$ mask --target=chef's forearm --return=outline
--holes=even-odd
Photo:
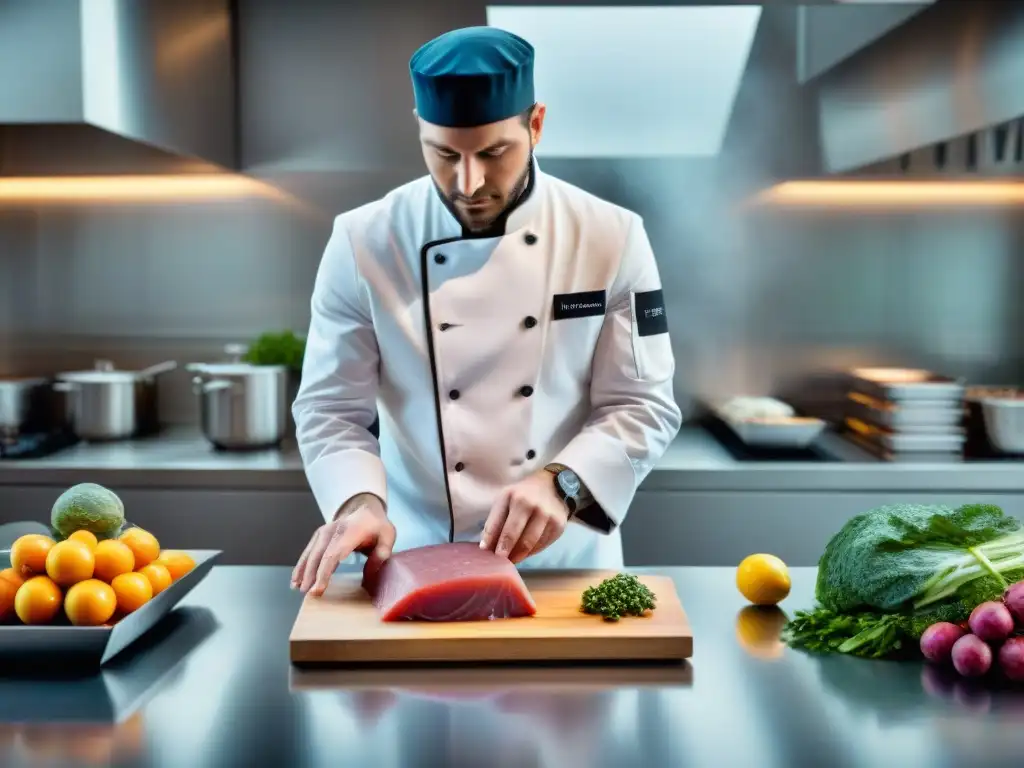
[[[308,462],[305,467],[306,476],[319,508],[326,522],[335,520],[344,506],[360,494],[370,494],[380,499],[386,509],[387,502],[386,475],[382,461],[376,453],[356,448],[333,449]]]
[[[386,514],[386,504],[384,499],[374,493],[364,492],[356,494],[340,506],[333,518],[335,521],[349,514],[366,505],[375,505],[379,503],[381,511]]]
[[[681,413],[672,398],[657,398],[614,409],[604,410],[599,418],[592,420],[560,453],[555,461],[573,469],[586,489],[590,499],[587,505],[580,507],[579,522],[608,532],[622,523],[638,488],[675,437],[681,425]]]

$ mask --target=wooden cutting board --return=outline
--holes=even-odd
[[[383,622],[356,575],[336,576],[322,597],[305,597],[290,634],[290,657],[293,664],[330,663],[345,664],[427,662],[522,662],[679,660],[692,656],[693,634],[671,578],[638,574],[637,578],[656,595],[656,609],[643,617],[626,617],[615,623],[579,611],[583,591],[615,572],[575,571],[571,572],[525,572],[522,576],[536,603],[538,612],[532,617],[465,622]]]

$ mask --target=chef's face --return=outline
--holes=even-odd
[[[528,182],[532,150],[540,140],[545,112],[544,104],[536,104],[529,113],[487,125],[469,128],[447,128],[419,120],[421,145],[427,167],[436,184],[449,201],[453,210],[470,231],[485,230],[512,204],[516,201]]]

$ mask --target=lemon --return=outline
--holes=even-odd
[[[736,583],[740,592],[747,600],[756,605],[774,605],[786,598],[791,590],[791,581],[787,566],[781,559],[773,555],[759,553],[748,556],[739,564],[736,575]]]

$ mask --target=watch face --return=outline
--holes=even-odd
[[[579,495],[580,487],[580,481],[577,475],[570,470],[564,470],[557,475],[559,485],[565,495],[571,498],[575,498]]]

